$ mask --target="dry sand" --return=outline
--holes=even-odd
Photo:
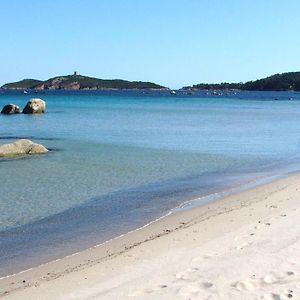
[[[205,206],[172,215],[140,230],[128,234],[103,245],[95,247],[63,259],[0,280],[0,289],[3,299],[59,299],[63,300],[80,299],[236,299],[300,299],[300,175],[298,174],[253,189],[230,196]]]

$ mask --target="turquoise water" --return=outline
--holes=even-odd
[[[30,97],[41,97],[47,102],[47,114],[39,116],[22,115],[10,116],[0,116],[0,142],[10,142],[18,138],[29,138],[51,149],[50,154],[34,157],[0,161],[1,190],[0,203],[0,275],[19,270],[102,241],[142,225],[164,214],[184,201],[194,197],[208,194],[260,176],[295,169],[299,161],[300,113],[300,93],[241,93],[220,98],[211,98],[201,94],[188,97],[184,95],[172,97],[167,94],[151,94],[125,93],[49,93],[38,95],[31,95],[19,93],[0,94],[0,106],[9,103],[14,103],[23,107]],[[24,253],[24,244],[29,247]]]

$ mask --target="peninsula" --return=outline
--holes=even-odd
[[[166,90],[167,88],[163,86],[150,82],[134,81],[129,81],[118,79],[108,80],[110,79],[101,79],[85,76],[80,75],[75,71],[74,74],[65,76],[58,76],[44,81],[33,79],[26,79],[16,82],[8,83],[3,85],[0,89],[9,90],[105,90],[110,89],[114,90],[123,89],[141,89],[162,90]]]
[[[184,90],[227,90],[231,89],[251,91],[300,91],[300,72],[286,72],[288,73],[277,74],[261,79],[253,81],[249,81],[245,83],[239,82],[241,83],[228,83],[224,82],[220,83],[202,83],[191,86],[187,86],[182,88]]]

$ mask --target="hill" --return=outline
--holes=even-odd
[[[300,91],[300,72],[287,72],[289,73],[276,74],[259,80],[246,82],[242,87],[243,90],[250,90],[271,91],[287,91],[291,90],[296,91]]]
[[[115,89],[167,89],[160,85],[153,83],[149,82],[135,81],[129,81],[117,79],[111,80],[107,80],[90,77],[74,74],[75,75],[59,76],[43,81],[31,79],[26,79],[16,82],[6,84],[1,87],[1,89],[13,89],[54,90],[92,90]]]
[[[300,72],[286,72],[288,73],[277,74],[261,79],[253,81],[249,81],[245,83],[228,83],[212,84],[208,84],[202,83],[191,86],[183,87],[183,89],[208,90],[222,90],[233,89],[253,91],[300,91]]]
[[[33,79],[25,79],[17,82],[9,83],[8,83],[2,86],[1,88],[6,89],[30,89],[30,87],[35,86],[42,83],[42,81]]]

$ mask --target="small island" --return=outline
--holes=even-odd
[[[100,79],[81,75],[76,72],[72,75],[54,77],[44,81],[33,79],[26,79],[16,82],[8,83],[3,85],[0,89],[7,90],[106,90],[137,89],[160,90],[166,90],[169,88],[150,82],[134,81],[130,81],[118,79]]]
[[[286,72],[288,73],[277,74],[261,79],[253,81],[249,81],[245,83],[239,82],[241,83],[228,83],[224,82],[215,84],[203,83],[197,84],[192,86],[188,86],[181,88],[184,90],[234,90],[257,91],[300,91],[300,72]]]

